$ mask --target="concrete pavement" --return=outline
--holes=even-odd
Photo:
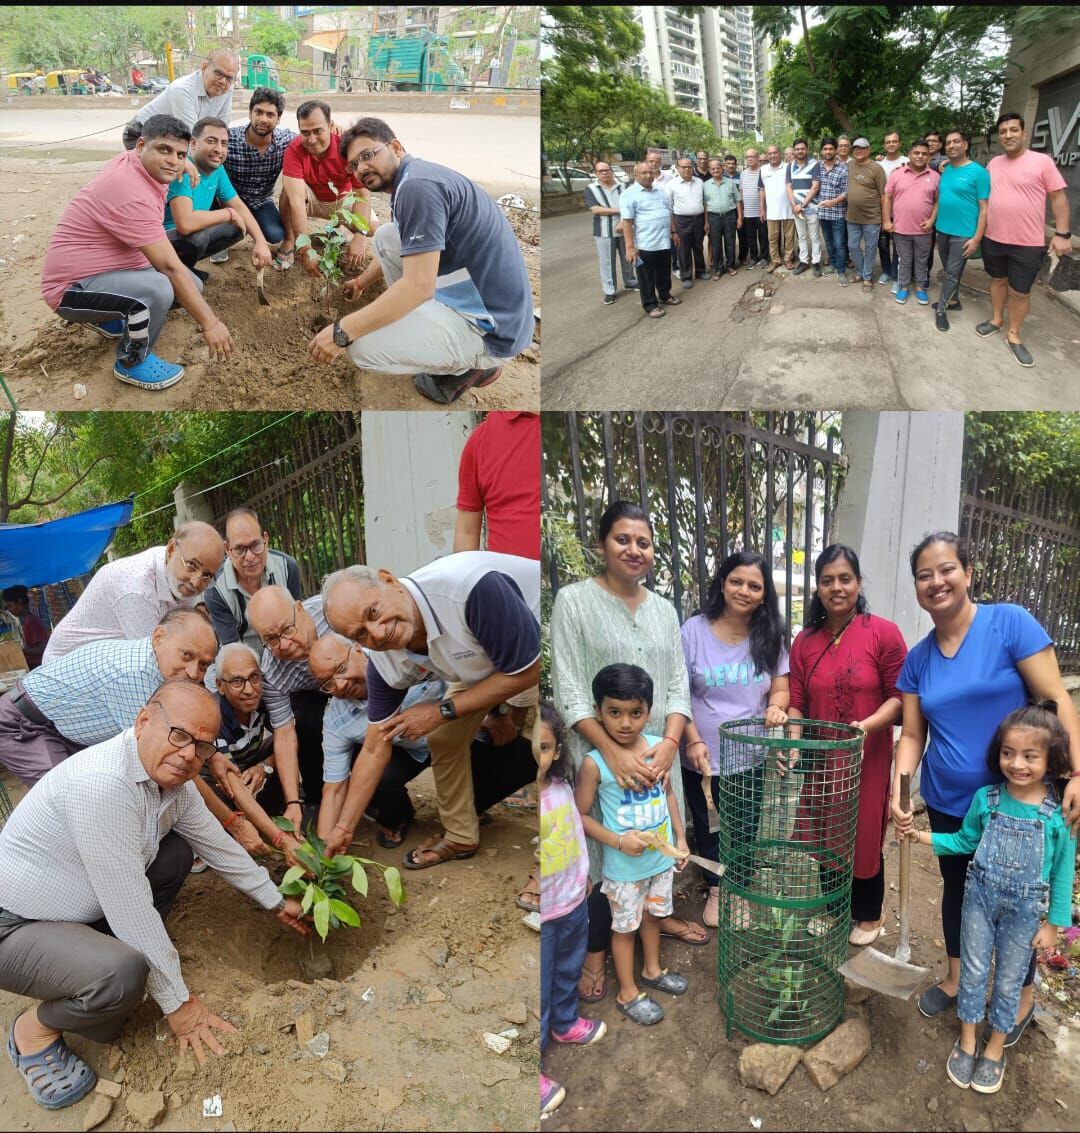
[[[927,410],[1080,410],[1080,318],[1036,284],[1023,337],[1035,360],[1034,368],[1020,367],[1006,346],[1004,331],[985,340],[974,334],[975,325],[989,317],[988,276],[969,264],[960,296],[965,310],[950,314],[951,331],[937,332],[931,307],[919,307],[912,292],[906,306],[899,306],[887,286],[865,296],[858,283],[842,289],[834,276],[786,275],[744,270],[715,282],[698,280],[689,292],[674,280],[672,294],[684,300],[661,320],[646,319],[636,292],[620,292],[615,306],[604,307],[589,214],[582,212],[543,220],[544,357],[542,402],[545,409],[656,409],[673,410],[848,408]],[[762,281],[776,292],[760,301],[754,293]]]

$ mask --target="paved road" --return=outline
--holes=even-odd
[[[1037,285],[1025,327],[1025,340],[1037,363],[1030,369],[1017,365],[1000,334],[982,341],[972,328],[990,315],[989,296],[965,285],[962,289],[963,312],[951,314],[950,333],[937,332],[931,308],[919,307],[912,295],[905,307],[898,306],[885,286],[865,296],[858,285],[843,289],[833,277],[770,277],[761,271],[744,271],[716,282],[700,281],[687,293],[676,280],[673,293],[684,301],[662,320],[646,319],[635,292],[621,292],[615,305],[604,307],[589,216],[579,213],[543,220],[544,359],[542,396],[544,409],[635,409],[645,407],[667,410],[841,408],[948,410],[1003,409],[1080,409],[1080,319]],[[762,305],[753,300],[760,280],[776,281],[776,294]],[[986,291],[989,278],[969,265],[965,279]]]
[[[459,112],[419,113],[387,113],[386,118],[409,151],[466,173],[494,196],[513,191],[539,201],[539,117],[479,115],[464,110]],[[88,160],[120,151],[122,127],[131,117],[140,100],[116,98],[106,107],[75,107],[51,109],[20,108],[17,103],[4,104],[0,127],[0,157],[4,156],[4,148],[14,149],[19,157],[48,156],[51,151],[77,150],[77,159]],[[247,114],[234,115],[229,125],[246,124]],[[346,126],[361,115],[350,111],[341,118]],[[295,116],[286,111],[285,124],[295,130]],[[372,105],[367,112],[378,115],[377,96],[372,96]]]

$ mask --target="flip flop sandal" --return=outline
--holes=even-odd
[[[583,966],[578,980],[578,998],[582,1001],[588,1003],[595,1003],[604,999],[607,993],[606,968],[602,968],[598,971]],[[590,987],[588,993],[581,992],[581,981],[584,977],[590,981]]]
[[[664,1012],[661,1006],[649,998],[645,992],[641,992],[634,1000],[627,1004],[623,1004],[616,999],[616,1005],[619,1011],[634,1022],[644,1026],[656,1024],[664,1018]]]
[[[952,1083],[962,1089],[966,1089],[970,1087],[977,1058],[977,1054],[968,1054],[961,1049],[959,1039],[954,1044],[946,1063],[946,1075]]]
[[[991,1060],[984,1056],[978,1059],[971,1077],[970,1084],[971,1089],[977,1092],[985,1094],[993,1094],[1000,1090],[1003,1080],[1007,1060],[1004,1055],[1000,1060]]]
[[[638,978],[641,984],[674,996],[684,995],[687,990],[689,981],[683,976],[664,968],[656,979],[650,979],[642,975]]]
[[[648,312],[648,317],[656,319],[665,317],[665,312],[658,307]]]
[[[274,270],[283,271],[291,269],[294,265],[295,255],[295,250],[283,254],[279,251],[274,254],[273,260],[271,265]]]
[[[388,834],[381,829],[376,836],[376,840],[381,847],[388,849],[394,849],[400,847],[406,837],[412,822],[406,821],[393,828],[392,832]]]
[[[675,296],[670,296],[665,300],[662,301],[669,306],[681,305],[683,301]]]
[[[540,912],[540,896],[539,883],[536,873],[536,866],[530,872],[527,883],[516,899],[516,906],[528,912]]]
[[[68,1048],[62,1036],[43,1050],[34,1054],[19,1055],[15,1044],[13,1023],[9,1032],[7,1050],[13,1065],[22,1075],[33,1098],[42,1107],[53,1110],[66,1107],[81,1099],[95,1087],[98,1078],[94,1070]]]
[[[449,861],[467,859],[473,857],[479,848],[478,844],[470,847],[450,842],[445,837],[431,838],[419,846],[415,847],[404,855],[403,862],[406,868],[413,870],[425,869]],[[423,861],[415,856],[421,853],[430,853],[436,855],[436,861]]]
[[[703,929],[702,934],[703,938],[699,938],[694,934],[691,923],[682,918],[673,918],[681,921],[684,927],[682,932],[673,932],[661,930],[660,936],[671,938],[693,946],[708,946],[712,935]]]

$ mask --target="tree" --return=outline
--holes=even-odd
[[[644,36],[640,25],[633,20],[633,8],[620,6],[567,6],[561,7],[543,7],[541,13],[541,31],[543,42],[553,49],[563,75],[592,70],[619,70],[641,50]],[[547,81],[547,69],[545,65],[544,72],[545,88]]]
[[[304,32],[303,24],[298,20],[281,19],[272,9],[262,8],[255,8],[253,19],[244,34],[245,43],[250,51],[274,57],[279,60],[295,55],[297,45]]]

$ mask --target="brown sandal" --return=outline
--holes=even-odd
[[[413,870],[425,869],[449,861],[471,858],[478,851],[479,843],[471,846],[452,842],[446,839],[445,835],[436,835],[406,853],[402,859],[406,868]],[[422,860],[416,855],[429,854],[434,856],[434,860]]]
[[[538,873],[538,867],[534,866],[529,874],[527,882],[517,897],[516,906],[528,912],[540,912],[540,891]]]

